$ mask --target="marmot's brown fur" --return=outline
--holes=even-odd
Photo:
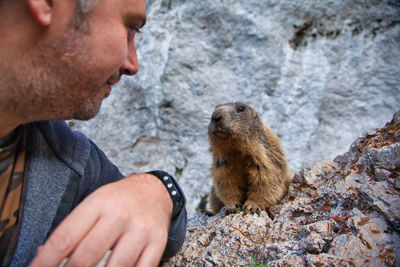
[[[215,215],[224,205],[228,213],[237,211],[241,207],[247,212],[258,212],[278,203],[285,194],[291,182],[291,173],[278,137],[263,123],[254,109],[241,103],[230,103],[217,106],[212,114],[208,129],[210,149],[213,159],[211,170],[213,181],[213,186],[209,195],[210,213]]]

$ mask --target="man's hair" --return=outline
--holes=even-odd
[[[79,28],[80,27],[87,16],[96,5],[98,4],[99,0],[78,0],[77,3],[76,13],[75,20],[74,25],[75,23],[75,28]]]
[[[79,11],[83,14],[89,13],[96,5],[97,4],[99,0],[78,0],[78,11]]]

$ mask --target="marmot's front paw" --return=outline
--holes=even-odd
[[[216,215],[217,214],[213,211],[207,209],[202,212],[204,215],[209,217],[212,216]]]
[[[228,215],[240,212],[242,209],[243,205],[240,203],[238,204],[236,204],[235,207],[226,207],[225,214],[226,215]]]
[[[238,211],[235,209],[228,209],[228,207],[225,211],[225,216],[236,213]]]
[[[254,202],[252,201],[246,201],[243,208],[243,215],[247,215],[248,213],[252,214],[257,213],[259,216],[262,209]]]

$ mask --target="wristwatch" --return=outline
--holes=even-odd
[[[162,181],[171,197],[173,204],[172,219],[174,219],[180,212],[185,203],[185,197],[180,187],[173,176],[172,176],[166,172],[161,170],[156,170],[152,171],[146,172],[153,175],[157,177]]]

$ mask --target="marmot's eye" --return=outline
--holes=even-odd
[[[243,106],[239,106],[241,107],[238,107],[237,111],[238,113],[241,112],[245,111],[245,107]]]

